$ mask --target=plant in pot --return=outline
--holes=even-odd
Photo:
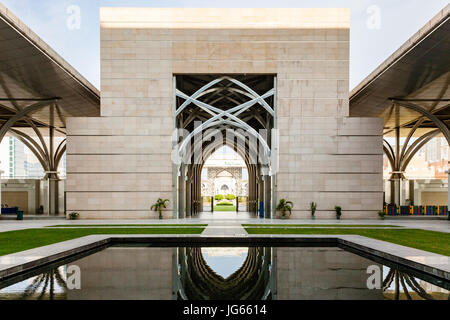
[[[384,220],[386,215],[386,213],[385,212],[381,210],[381,211],[378,212],[378,214],[381,220]]]
[[[159,212],[159,219],[163,219],[162,213],[162,209],[164,208],[168,208],[166,206],[170,201],[167,199],[165,199],[159,198],[155,204],[151,206],[151,210],[156,211],[154,212]]]
[[[79,213],[75,212],[71,212],[68,216],[70,220],[77,220],[79,217]]]
[[[339,220],[340,220],[342,213],[342,208],[339,206],[335,206],[336,217],[338,221]]]
[[[292,212],[293,204],[291,201],[287,201],[286,199],[280,199],[278,206],[276,208],[277,211],[281,212],[281,218],[284,219],[286,218],[287,214],[288,212],[290,217]]]
[[[312,219],[315,219],[315,214],[317,207],[317,203],[313,202],[311,202],[310,205],[311,211],[311,215]]]

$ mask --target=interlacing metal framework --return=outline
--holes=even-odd
[[[196,214],[202,210],[201,191],[201,171],[206,160],[213,152],[224,145],[231,147],[245,160],[249,174],[249,211],[256,213],[259,203],[263,201],[266,218],[271,216],[277,166],[277,135],[275,130],[276,116],[276,78],[272,75],[237,75],[233,76],[193,75],[179,75],[174,78],[175,105],[174,109],[175,117],[175,126],[178,130],[174,140],[174,152],[178,161],[174,165],[174,183],[177,187],[174,196],[175,210],[179,218]]]
[[[61,134],[65,135],[66,133],[57,128],[54,122],[56,115],[65,126],[65,120],[62,116],[58,105],[59,97],[47,98],[2,98],[0,100],[0,108],[8,111],[8,114],[0,115],[0,122],[2,122],[0,129],[0,143],[7,134],[15,137],[25,145],[34,155],[42,166],[45,173],[43,180],[47,180],[48,195],[46,207],[48,213],[54,214],[58,212],[57,195],[57,181],[59,181],[58,170],[59,165],[66,151],[66,139],[63,139],[56,147],[54,138],[57,130]],[[48,125],[44,123],[32,118],[33,113],[37,112],[46,108],[49,110],[49,120]],[[48,142],[44,139],[43,130],[48,129]],[[29,134],[24,128],[30,128],[33,133]],[[1,83],[3,90],[7,91],[5,86]],[[13,108],[7,106],[5,103],[10,104]]]
[[[390,178],[391,184],[391,204],[401,204],[401,181],[406,179],[404,174],[409,164],[415,155],[432,139],[441,134],[445,137],[446,141],[450,146],[450,131],[449,124],[450,120],[448,115],[437,115],[436,113],[440,110],[448,108],[450,99],[441,96],[435,99],[409,99],[391,98],[392,104],[391,112],[395,118],[399,119],[400,108],[404,108],[418,113],[420,116],[412,123],[402,127],[398,123],[395,128],[395,143],[394,148],[385,138],[383,141],[383,148],[384,152],[387,157],[392,169]],[[401,147],[400,139],[401,135],[400,130],[410,129]],[[427,132],[412,140],[417,133],[419,129],[430,128]],[[448,89],[448,81],[447,83],[444,92]],[[447,105],[440,105],[437,109],[437,105],[443,103]],[[426,105],[431,103],[431,107]]]

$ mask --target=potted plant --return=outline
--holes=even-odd
[[[386,213],[382,210],[378,212],[378,214],[381,220],[384,220],[386,215]]]
[[[75,212],[70,212],[68,216],[70,220],[77,220],[79,217],[79,213]]]
[[[159,212],[159,219],[163,219],[162,213],[162,209],[164,208],[168,208],[166,206],[166,204],[170,202],[168,199],[163,199],[159,198],[155,204],[151,206],[151,210],[156,211],[154,212]]]
[[[340,220],[342,213],[342,208],[339,206],[335,206],[336,216],[337,220]]]
[[[317,207],[317,203],[313,202],[311,202],[310,205],[311,210],[311,214],[313,221],[315,218],[315,214]]]
[[[277,205],[276,210],[281,212],[281,218],[284,219],[286,218],[287,212],[289,212],[289,216],[291,215],[293,206],[293,203],[284,199],[281,199],[279,202],[278,207]]]

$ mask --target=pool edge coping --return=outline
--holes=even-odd
[[[211,236],[187,234],[183,235],[140,235],[136,234],[124,235],[90,235],[28,250],[0,257],[0,281],[64,259],[102,246],[120,243],[140,243],[149,242],[169,244],[179,244],[186,241],[197,244],[205,243],[224,244],[268,244],[276,246],[277,243],[301,243],[305,244],[326,243],[346,246],[353,249],[409,267],[429,275],[450,281],[450,257],[366,237],[357,235],[264,235],[230,236]]]

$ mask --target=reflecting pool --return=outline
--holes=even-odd
[[[192,300],[249,300],[314,300],[318,299],[335,300],[380,300],[384,299],[407,300],[449,299],[450,282],[432,277],[393,263],[338,247],[261,247],[229,246],[155,247],[147,244],[131,245],[115,245],[89,252],[17,277],[4,280],[0,284],[0,299],[56,299],[79,300],[104,299],[125,300],[169,300],[173,299]]]

